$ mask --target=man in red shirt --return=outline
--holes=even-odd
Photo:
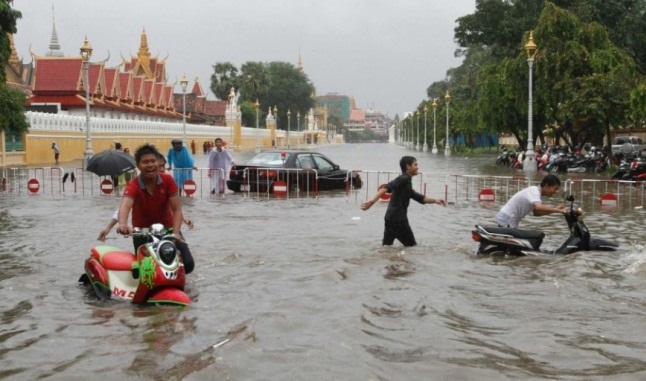
[[[158,158],[160,154],[155,147],[149,144],[144,144],[135,151],[135,158],[140,174],[128,183],[125,188],[121,204],[118,213],[118,224],[117,233],[128,235],[133,233],[133,227],[148,227],[155,223],[161,223],[167,228],[172,226],[174,235],[178,238],[176,243],[178,249],[182,254],[187,273],[191,272],[194,265],[192,257],[180,229],[183,217],[178,187],[172,176],[159,172]],[[128,217],[132,210],[132,226],[128,226]],[[140,243],[134,242],[136,251]]]

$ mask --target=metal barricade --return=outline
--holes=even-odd
[[[246,196],[258,198],[263,197],[268,198],[273,196],[278,197],[290,198],[309,197],[318,197],[319,185],[319,178],[318,171],[314,169],[286,168],[245,168],[243,172],[243,181],[241,191],[245,192]]]

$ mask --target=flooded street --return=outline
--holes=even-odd
[[[502,203],[455,202],[448,206],[410,204],[409,218],[419,246],[404,249],[397,241],[393,247],[381,247],[385,202],[364,212],[358,207],[365,195],[349,197],[343,191],[322,193],[319,198],[258,199],[229,193],[223,198],[183,198],[184,212],[194,220],[196,229],[184,232],[196,261],[196,270],[188,276],[187,290],[194,303],[189,307],[135,307],[125,302],[101,302],[77,284],[90,248],[120,202],[116,197],[47,197],[0,194],[0,379],[5,380],[382,380],[646,380],[646,342],[643,319],[646,314],[646,250],[643,246],[646,212],[638,206],[610,212],[588,207],[585,220],[592,234],[620,243],[618,252],[586,252],[569,255],[500,259],[476,257],[470,231],[475,223],[490,224]],[[329,145],[318,149],[346,169],[398,172],[399,157],[408,154],[418,157],[420,171],[439,177],[455,174],[519,175],[523,173],[493,166],[495,153],[473,157],[433,155],[384,144]],[[560,216],[523,219],[520,227],[545,230],[545,247],[557,247],[567,236],[567,227]],[[108,244],[129,248],[132,242],[111,232]],[[242,163],[250,154],[236,153],[235,159]],[[206,166],[206,156],[197,155],[198,166]],[[545,203],[562,203],[562,198],[544,199]],[[432,188],[429,197],[443,197]]]

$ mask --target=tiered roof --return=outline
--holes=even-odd
[[[175,109],[173,98],[173,85],[166,83],[166,60],[151,56],[148,48],[147,37],[143,30],[138,55],[124,61],[115,68],[105,68],[105,62],[93,62],[89,64],[88,72],[89,82],[89,100],[92,107],[108,109],[114,111],[132,112],[168,118],[181,118],[181,113]],[[61,109],[68,110],[85,106],[85,98],[83,61],[81,57],[38,56],[32,53],[35,69],[33,91],[33,96],[27,100],[28,104],[41,103],[61,103]]]

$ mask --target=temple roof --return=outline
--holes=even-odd
[[[33,93],[40,95],[63,94],[76,94],[81,90],[82,68],[83,63],[81,57],[78,57],[66,57],[62,58],[54,57],[38,57],[36,61],[34,86],[33,87]]]

